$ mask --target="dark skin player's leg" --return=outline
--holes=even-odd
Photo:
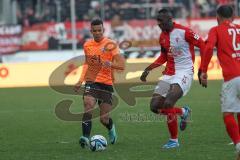
[[[159,113],[159,109],[163,109],[170,108],[174,107],[174,106],[178,99],[182,97],[183,93],[183,92],[181,88],[178,84],[172,84],[171,83],[170,88],[166,96],[166,98],[164,97],[159,94],[154,93],[153,96],[151,100],[150,107],[151,111],[155,113]]]
[[[170,135],[170,138],[173,139],[177,140],[178,138],[178,132],[177,117],[175,111],[175,109],[173,108],[178,99],[183,95],[183,92],[181,88],[178,84],[171,84],[168,92],[165,99],[163,96],[156,94],[154,94],[151,103],[151,110],[155,113],[159,114],[159,113],[163,114],[167,116],[167,124]],[[162,85],[158,86],[161,87],[161,86]]]
[[[158,114],[159,113],[159,109],[162,108],[163,105],[165,100],[165,97],[161,96],[160,94],[154,93],[151,100],[150,105],[150,110],[154,113]]]
[[[163,105],[162,107],[165,108],[170,108],[174,107],[174,106],[178,100],[179,99],[182,97],[183,93],[183,92],[180,86],[178,85],[180,84],[171,84],[170,87],[170,89],[167,95]]]

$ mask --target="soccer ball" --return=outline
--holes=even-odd
[[[90,149],[93,151],[101,151],[105,150],[107,146],[107,142],[106,138],[101,135],[95,135],[91,137],[90,142]]]

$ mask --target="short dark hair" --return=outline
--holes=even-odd
[[[93,19],[91,22],[91,26],[96,25],[103,25],[103,21],[100,19]]]
[[[218,7],[217,11],[217,15],[218,15],[223,18],[231,18],[233,15],[233,7],[229,5],[220,5],[222,6]]]
[[[172,15],[171,11],[166,8],[162,8],[164,9],[160,9],[158,12],[158,14],[167,14],[172,17]]]

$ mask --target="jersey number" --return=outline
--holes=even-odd
[[[235,51],[236,51],[240,50],[240,43],[236,43],[237,38],[237,34],[240,34],[240,29],[235,29],[232,28],[228,29],[229,36],[230,35],[232,35],[232,44]]]

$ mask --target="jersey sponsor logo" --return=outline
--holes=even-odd
[[[168,56],[176,57],[181,55],[182,53],[181,47],[179,47],[171,46],[169,49]]]

